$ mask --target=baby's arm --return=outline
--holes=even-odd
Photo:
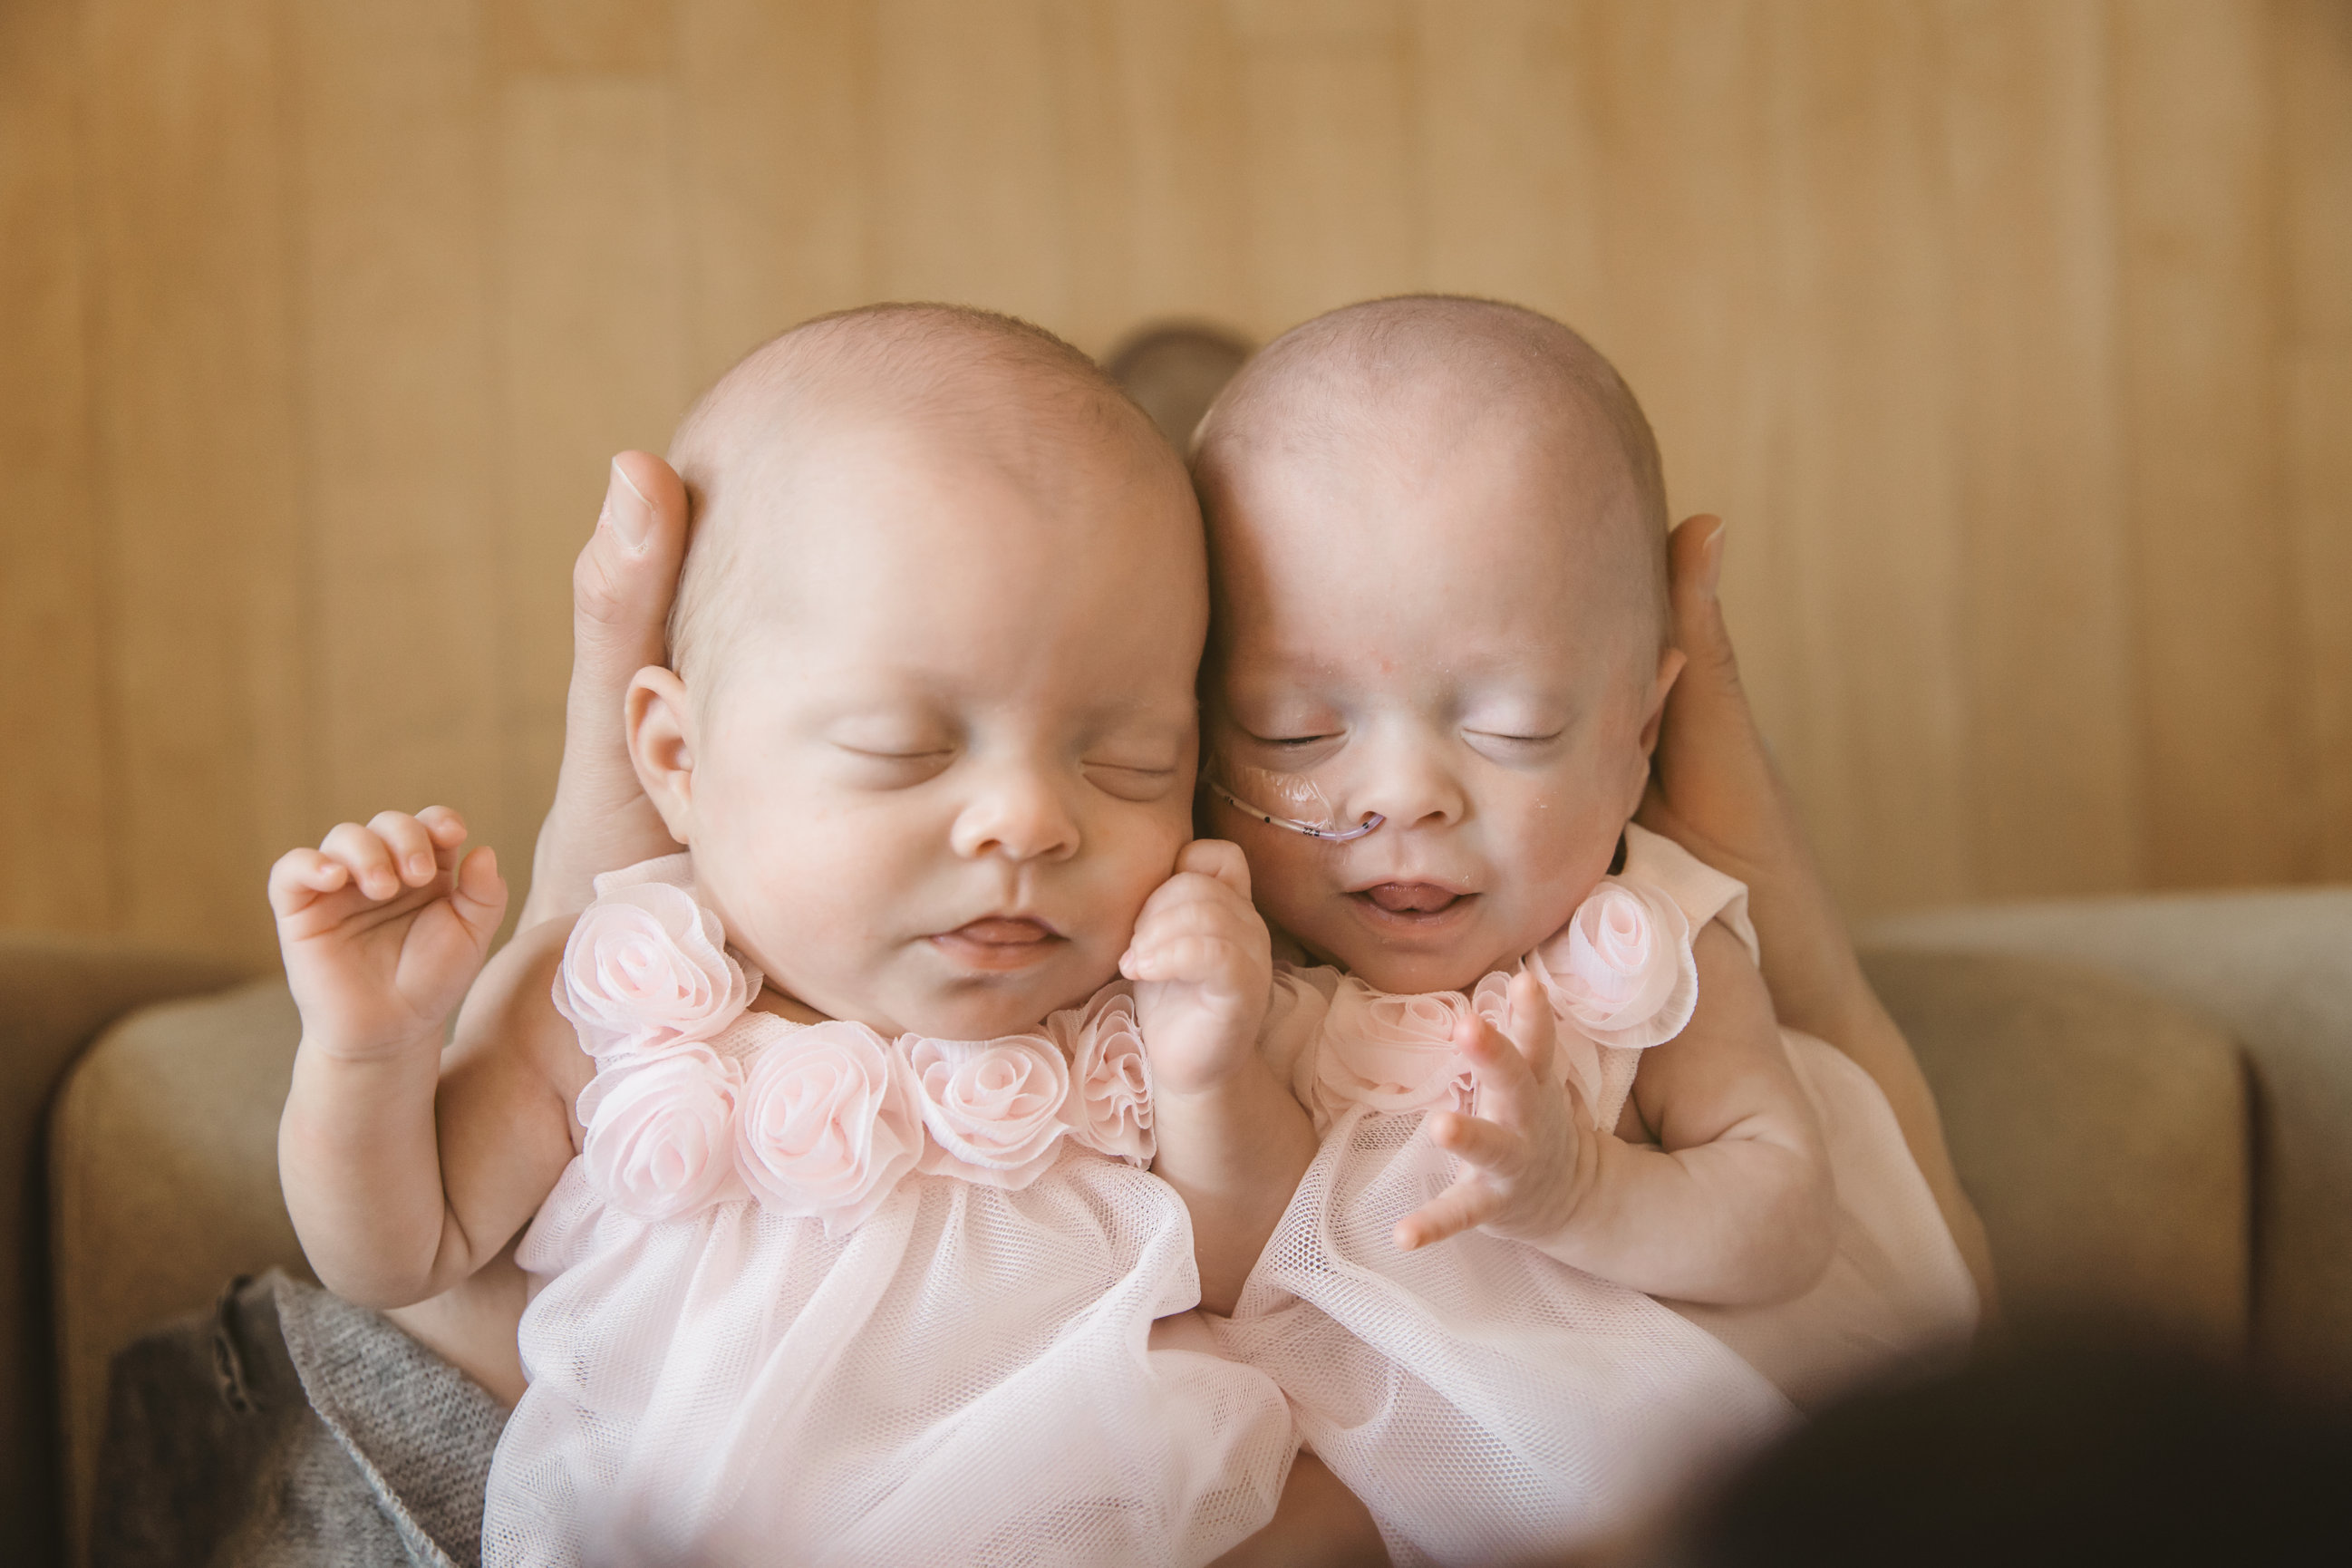
[[[404,1306],[443,1292],[495,1258],[531,1215],[572,1156],[568,1099],[539,1051],[478,1043],[442,1055],[443,1026],[478,970],[507,896],[488,849],[458,858],[467,830],[456,813],[436,806],[414,817],[393,812],[332,830],[319,850],[294,849],[273,867],[269,886],[289,984],[303,1017],[303,1032],[279,1136],[280,1179],[299,1237],[322,1283],[351,1300],[377,1307]],[[500,963],[526,962],[543,942],[510,944]]]
[[[1157,1174],[1174,1187],[1191,1212],[1204,1309],[1227,1315],[1316,1152],[1317,1142],[1307,1114],[1265,1065],[1255,1046],[1270,997],[1272,967],[1270,934],[1250,901],[1247,866],[1238,847],[1222,840],[1197,840],[1181,852],[1176,873],[1146,904],[1120,972],[1136,984],[1138,1018],[1152,1066]]]
[[[1717,1304],[1759,1304],[1788,1299],[1813,1284],[1827,1265],[1834,1241],[1834,1197],[1819,1125],[1786,1058],[1763,982],[1735,937],[1714,922],[1696,935],[1699,1006],[1681,1036],[1645,1053],[1634,1088],[1635,1108],[1662,1147],[1651,1148],[1582,1125],[1575,1098],[1556,1084],[1552,1014],[1532,976],[1520,974],[1511,987],[1516,1043],[1479,1019],[1463,1026],[1456,1042],[1472,1062],[1490,1119],[1440,1112],[1430,1119],[1432,1138],[1473,1167],[1451,1189],[1398,1225],[1399,1245],[1418,1247],[1475,1225],[1528,1241],[1575,1268],[1654,1295]]]

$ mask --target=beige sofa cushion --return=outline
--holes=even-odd
[[[61,1413],[67,1447],[68,1528],[78,1541],[85,1530],[110,1357],[140,1332],[177,1314],[209,1305],[228,1278],[277,1267],[308,1277],[277,1183],[274,1141],[299,1032],[299,1020],[282,980],[271,977],[207,998],[151,1007],[119,1023],[94,1044],[67,1082],[51,1119],[52,1290],[56,1305]]]
[[[220,989],[240,977],[236,966],[213,958],[159,952],[116,941],[38,932],[0,931],[0,1258],[7,1277],[0,1282],[0,1561],[52,1561],[61,1546],[55,1498],[60,1483],[47,1369],[51,1360],[45,1220],[39,1203],[42,1121],[58,1079],[101,1028],[123,1014],[158,999]]]
[[[1986,1225],[2008,1315],[2021,1330],[2090,1316],[2124,1318],[2231,1356],[2243,1352],[2248,1321],[2247,1114],[2241,1056],[2230,1037],[2192,1014],[2095,970],[2024,959],[1935,952],[1874,952],[1864,955],[1870,978],[1912,1043],[1937,1098],[1956,1165]]]
[[[2048,955],[2097,965],[2211,1018],[2241,1045],[2252,1065],[2254,1160],[2252,1226],[2260,1247],[2252,1293],[2254,1350],[2282,1372],[2352,1393],[2352,887],[2312,889],[2066,900],[1929,912],[1883,922],[1870,932],[1873,942],[1911,948]]]

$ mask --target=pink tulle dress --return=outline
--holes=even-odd
[[[1883,1096],[1864,1071],[1823,1042],[1783,1030],[1783,1046],[1823,1125],[1839,1204],[1836,1256],[1827,1274],[1801,1298],[1769,1307],[1728,1309],[1663,1301],[1579,1271],[1528,1244],[1474,1231],[1408,1254],[1393,1246],[1393,1226],[1452,1183],[1460,1167],[1420,1131],[1431,1108],[1472,1109],[1473,1081],[1450,1040],[1463,1007],[1503,1020],[1506,976],[1488,975],[1471,994],[1385,995],[1332,969],[1280,967],[1264,1049],[1322,1132],[1319,1152],[1218,1337],[1231,1354],[1271,1373],[1290,1397],[1304,1439],[1373,1511],[1397,1563],[1494,1563],[1542,1557],[1627,1524],[1702,1473],[1769,1438],[1804,1407],[1864,1380],[1929,1370],[1963,1352],[1977,1318],[1975,1288]],[[1563,1077],[1572,1079],[1594,1129],[1616,1128],[1643,1050],[1680,1033],[1697,1001],[1692,933],[1717,919],[1757,952],[1744,888],[1661,837],[1630,826],[1624,861],[1558,934],[1528,955],[1559,1022]]]
[[[519,1335],[529,1386],[499,1445],[485,1499],[486,1563],[1201,1563],[1269,1520],[1297,1443],[1284,1398],[1265,1373],[1221,1357],[1202,1335],[1152,1342],[1154,1321],[1198,1305],[1190,1219],[1172,1191],[1144,1169],[1152,1152],[1150,1078],[1127,990],[1115,985],[1027,1034],[982,1043],[884,1037],[845,1021],[803,1026],[748,1007],[762,984],[693,895],[687,856],[608,875],[571,937],[555,995],[598,1068],[578,1103],[583,1144],[525,1236],[518,1258],[535,1285]]]

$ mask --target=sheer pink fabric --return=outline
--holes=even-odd
[[[1123,986],[1006,1041],[891,1040],[845,1021],[805,1026],[746,1008],[759,979],[694,913],[645,889],[691,890],[684,856],[599,881],[619,917],[581,922],[557,989],[599,1068],[581,1103],[584,1147],[542,1207],[518,1255],[536,1286],[520,1336],[530,1386],[500,1441],[485,1500],[486,1563],[1202,1563],[1270,1519],[1297,1440],[1283,1397],[1266,1374],[1151,1329],[1198,1302],[1189,1218],[1171,1191],[1140,1167],[1150,1157],[1150,1079]]]
[[[1664,1302],[1578,1271],[1526,1245],[1475,1231],[1410,1254],[1393,1247],[1394,1224],[1451,1183],[1459,1167],[1419,1131],[1429,1108],[1467,1104],[1472,1088],[1449,1044],[1461,1008],[1500,1009],[1502,976],[1488,976],[1473,994],[1388,998],[1330,969],[1283,969],[1263,1048],[1317,1119],[1322,1147],[1219,1339],[1229,1352],[1272,1374],[1290,1397],[1305,1440],[1373,1510],[1397,1563],[1496,1563],[1551,1554],[1628,1522],[1706,1471],[1764,1441],[1807,1405],[1862,1380],[1923,1370],[1961,1352],[1976,1321],[1974,1288],[1882,1096],[1865,1074],[1821,1041],[1786,1031],[1782,1041],[1823,1122],[1841,1207],[1836,1258],[1822,1282],[1795,1300],[1762,1309],[1703,1308]],[[1755,952],[1744,887],[1635,826],[1622,873],[1605,881],[1568,928],[1528,956],[1560,1023],[1561,1064],[1598,1129],[1616,1126],[1643,1049],[1680,1032],[1696,1003],[1692,933],[1718,919]]]

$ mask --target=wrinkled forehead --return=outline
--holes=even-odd
[[[1488,644],[1588,659],[1619,643],[1654,654],[1661,629],[1651,555],[1659,550],[1604,419],[1567,399],[1426,383],[1387,389],[1359,389],[1227,441],[1204,490],[1212,531],[1220,649],[1291,646],[1310,626],[1318,639],[1362,647],[1412,643],[1387,657],[1439,657],[1444,649]]]

